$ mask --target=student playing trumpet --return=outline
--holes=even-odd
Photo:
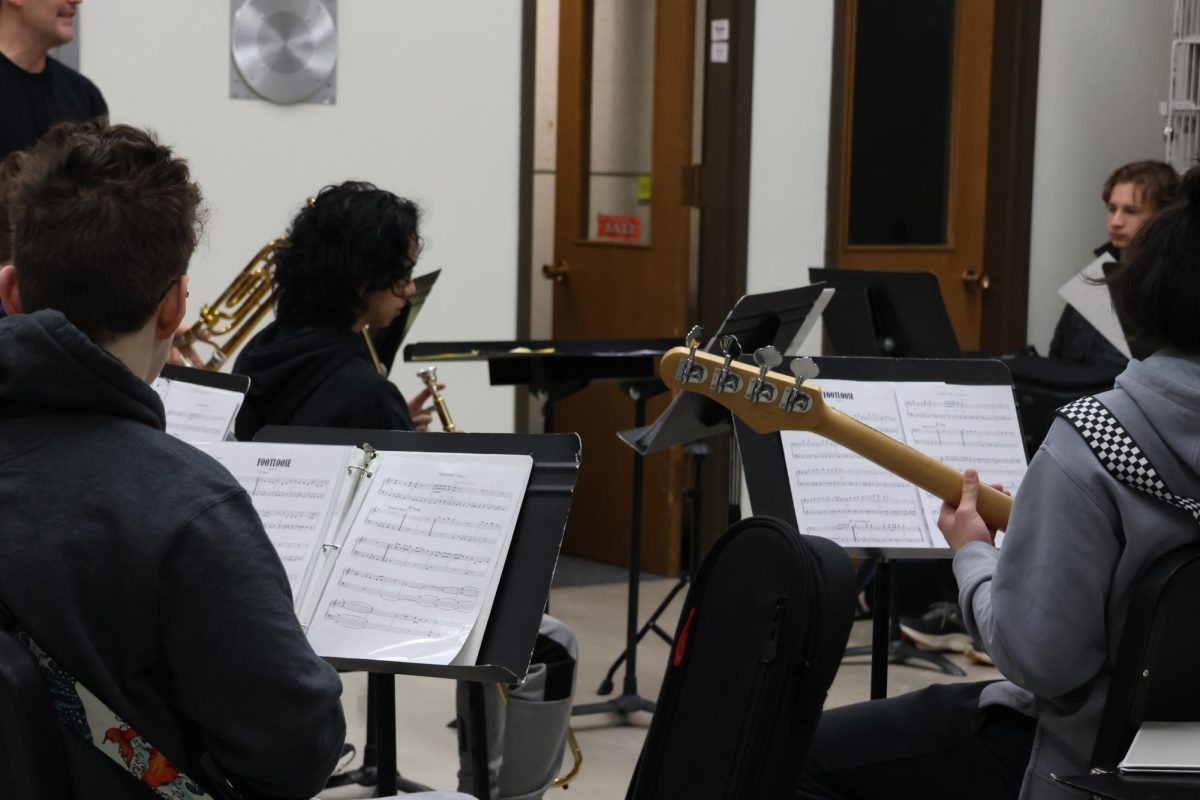
[[[325,187],[292,221],[286,242],[276,251],[275,281],[278,289],[275,321],[254,337],[237,357],[233,372],[251,377],[251,387],[235,424],[237,438],[248,441],[264,425],[275,424],[426,431],[432,417],[424,407],[431,394],[426,387],[410,403],[379,370],[362,334],[364,328],[381,332],[380,338],[399,340],[394,334],[413,289],[412,274],[423,245],[419,232],[420,211],[415,203],[362,181]],[[384,349],[384,361],[390,363],[392,353]]]

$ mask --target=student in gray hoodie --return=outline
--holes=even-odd
[[[830,710],[821,720],[797,795],[802,798],[900,797],[1046,800],[1078,798],[1080,793],[1054,782],[1050,774],[1086,773],[1136,579],[1156,558],[1200,536],[1192,516],[1113,478],[1069,421],[1058,418],[1028,468],[1001,550],[975,510],[979,476],[969,469],[958,508],[944,507],[938,524],[955,554],[953,563],[966,625],[983,641],[1006,681],[932,687],[899,697]],[[1115,388],[1098,396],[1147,455],[1171,492],[1182,497],[1200,497],[1200,296],[1200,171],[1197,167],[1183,177],[1182,196],[1145,225],[1109,282],[1119,311],[1140,336],[1167,342],[1166,347],[1143,361],[1134,360],[1117,379]]]

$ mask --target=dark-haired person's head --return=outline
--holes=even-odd
[[[367,325],[382,328],[400,313],[413,290],[411,276],[423,244],[419,233],[420,211],[415,203],[368,183],[353,181],[323,188],[314,200],[299,212],[290,226],[287,243],[276,253],[275,279],[279,290],[276,312],[281,323],[296,328],[338,330],[351,330]]]
[[[1173,202],[1179,194],[1180,179],[1175,169],[1164,162],[1145,160],[1124,165],[1113,172],[1105,182],[1102,189],[1102,198],[1106,206],[1107,220],[1106,228],[1111,244],[1120,251],[1127,247],[1138,231],[1155,212]]]
[[[11,219],[13,264],[0,270],[0,297],[9,311],[30,313],[44,309],[56,309],[93,341],[111,350],[114,342],[136,333],[153,342],[155,359],[160,348],[165,356],[175,330],[164,331],[173,317],[176,328],[186,312],[187,269],[201,230],[201,194],[185,162],[147,132],[129,126],[92,122],[55,125],[24,157],[8,191],[8,209]]]
[[[1173,203],[1161,209],[1141,228],[1109,282],[1115,304],[1134,346],[1148,342],[1170,346],[1191,353],[1200,353],[1200,327],[1197,323],[1200,310],[1200,166],[1188,171],[1183,177],[1181,194]]]

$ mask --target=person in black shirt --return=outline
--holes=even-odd
[[[73,41],[75,8],[81,0],[0,0],[0,97],[4,106],[0,118],[0,157],[32,145],[47,130],[56,123],[66,121],[84,121],[108,115],[107,105],[99,89],[88,79],[69,67],[48,56],[49,50]]]
[[[236,438],[249,441],[262,426],[271,424],[426,431],[432,416],[422,407],[431,394],[427,388],[408,403],[396,386],[375,368],[362,333],[369,326],[375,341],[392,343],[379,349],[380,362],[389,367],[400,339],[394,334],[413,290],[412,275],[422,244],[418,229],[420,212],[415,203],[362,181],[325,187],[293,220],[287,240],[276,249],[276,319],[253,338],[238,355],[232,372],[251,377],[251,386],[235,423]]]

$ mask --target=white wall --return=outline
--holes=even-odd
[[[418,201],[425,209],[426,250],[417,272],[442,267],[443,273],[411,337],[412,342],[515,337],[521,0],[356,0],[339,4],[337,105],[278,106],[258,101],[229,99],[229,3],[222,0],[165,3],[152,0],[125,0],[87,5],[82,69],[104,91],[114,120],[151,127],[190,161],[212,211],[206,238],[192,262],[192,304],[212,300],[265,241],[283,233],[290,217],[320,186],[352,178],[365,179]],[[467,430],[512,430],[512,390],[488,387],[486,367],[480,362],[439,367],[456,421]],[[414,365],[399,363],[392,374],[409,397],[419,388]]]
[[[809,284],[807,267],[823,265],[825,257],[828,151],[833,34],[833,0],[757,0],[756,13],[747,285],[749,292],[773,291]],[[818,352],[820,330],[811,335],[803,351]]]
[[[1099,195],[1104,180],[1117,166],[1140,159],[1164,159],[1163,121],[1157,106],[1167,93],[1173,0],[1043,0],[1030,258],[1029,339],[1044,355],[1064,304],[1056,289],[1092,259],[1091,251],[1106,241],[1104,209]]]

